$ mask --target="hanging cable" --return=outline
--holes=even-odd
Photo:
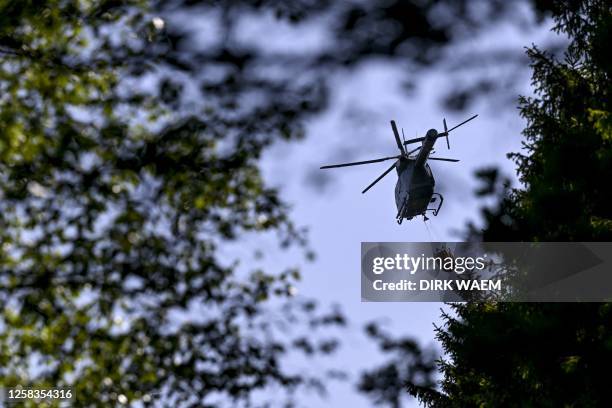
[[[436,242],[439,242],[440,240],[440,236],[437,231],[437,230],[432,223],[430,226],[429,225],[433,237]]]
[[[433,242],[434,240],[433,235],[430,229],[427,221],[424,221],[424,223],[426,227],[429,237],[430,241]]]

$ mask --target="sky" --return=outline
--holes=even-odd
[[[525,124],[518,114],[515,100],[479,99],[463,113],[445,112],[439,101],[446,90],[464,78],[462,73],[451,72],[443,65],[429,72],[413,74],[418,78],[416,91],[408,96],[401,84],[411,73],[408,67],[382,60],[369,62],[349,72],[338,73],[329,81],[334,84],[329,110],[307,123],[304,141],[278,144],[263,159],[264,176],[270,184],[279,188],[285,200],[292,205],[292,218],[297,224],[309,227],[311,243],[317,255],[316,262],[301,265],[303,279],[298,286],[300,296],[315,298],[322,304],[338,304],[349,319],[350,325],[339,354],[326,364],[349,370],[350,382],[331,384],[327,399],[307,395],[303,401],[306,406],[334,406],[369,407],[372,403],[354,390],[354,385],[360,371],[380,364],[382,360],[375,347],[363,334],[364,323],[375,319],[384,322],[384,327],[393,334],[414,336],[422,345],[435,344],[434,323],[440,323],[440,311],[449,307],[440,303],[362,303],[360,299],[360,243],[368,241],[462,241],[458,231],[464,231],[467,221],[478,221],[478,209],[484,203],[476,198],[474,192],[478,184],[473,173],[479,168],[497,166],[516,183],[515,165],[505,157],[507,153],[521,149],[521,131]],[[407,138],[423,135],[431,127],[441,129],[443,116],[450,127],[474,114],[479,114],[478,118],[453,132],[450,137],[451,150],[447,151],[444,141],[436,145],[437,156],[461,159],[459,163],[429,162],[436,179],[436,191],[442,193],[445,199],[441,213],[425,224],[421,218],[397,224],[395,218],[396,210],[393,191],[397,177],[394,171],[364,195],[360,192],[390,165],[386,162],[331,170],[318,170],[321,165],[350,161],[373,159],[398,154],[389,122],[393,118],[404,130]],[[545,42],[551,38],[549,22],[534,31],[502,25],[479,38],[467,40],[449,52],[502,45],[520,53],[527,44]],[[530,72],[526,66],[516,74],[513,95],[530,95]],[[262,261],[272,268],[282,259],[286,262],[294,261],[291,251]],[[418,406],[414,400],[405,406]]]
[[[371,59],[350,69],[330,73],[327,81],[332,85],[328,109],[305,122],[306,137],[300,142],[279,142],[266,152],[261,163],[263,175],[268,185],[278,188],[285,202],[291,205],[291,217],[297,226],[309,227],[309,243],[317,254],[314,262],[306,262],[300,250],[280,251],[273,235],[251,235],[220,249],[220,255],[230,259],[241,259],[246,269],[260,266],[268,272],[280,271],[288,266],[300,266],[302,278],[296,288],[298,297],[317,300],[322,309],[338,306],[349,321],[348,329],[338,332],[342,337],[342,347],[333,357],[311,361],[297,357],[285,362],[291,370],[307,369],[316,372],[329,368],[347,370],[349,381],[329,383],[326,398],[313,394],[299,395],[303,406],[370,407],[372,402],[354,389],[361,371],[374,368],[384,360],[373,342],[364,335],[363,326],[374,319],[395,336],[414,336],[421,345],[436,347],[434,325],[441,324],[440,313],[449,307],[441,303],[384,303],[362,302],[360,294],[360,248],[362,242],[395,241],[459,241],[468,221],[478,221],[478,209],[484,203],[476,198],[474,192],[478,184],[474,174],[477,169],[494,166],[515,180],[515,165],[505,155],[521,148],[521,129],[526,125],[518,114],[516,96],[530,94],[530,73],[526,64],[520,69],[485,65],[462,70],[457,61],[465,61],[473,50],[500,50],[521,53],[526,45],[547,43],[554,35],[549,32],[551,22],[533,29],[506,24],[497,25],[477,38],[466,38],[452,47],[442,63],[428,71],[418,70],[407,62]],[[389,162],[330,170],[319,170],[322,165],[397,155],[397,148],[389,123],[393,118],[408,138],[424,135],[431,127],[441,130],[443,117],[450,127],[475,114],[480,117],[450,134],[451,151],[440,140],[436,156],[458,158],[459,163],[429,162],[436,180],[436,191],[445,196],[441,213],[426,223],[419,218],[398,225],[395,220],[396,208],[393,195],[397,174],[393,171],[366,194],[360,192],[389,166]],[[306,52],[328,45],[325,33],[316,23],[292,25],[265,16],[241,22],[240,42],[260,41],[259,46],[270,52]],[[485,76],[491,78],[514,78],[506,94],[479,98],[462,113],[444,110],[441,99],[450,90]],[[186,21],[197,25],[200,46],[204,47],[220,30],[201,16],[175,16],[174,23]],[[252,258],[256,249],[266,255],[260,259]],[[211,311],[193,310],[191,318]],[[406,82],[414,83],[413,91],[406,92]],[[416,401],[407,401],[407,407],[417,406]]]
[[[412,335],[424,346],[436,346],[434,324],[441,324],[440,311],[449,307],[441,303],[378,303],[360,302],[360,242],[395,241],[460,241],[468,221],[479,222],[479,208],[485,203],[473,194],[478,184],[473,172],[484,167],[498,167],[517,184],[514,164],[505,155],[521,149],[521,131],[525,125],[517,109],[518,94],[531,95],[529,66],[482,65],[461,69],[462,61],[469,61],[472,51],[496,50],[519,54],[532,43],[543,45],[560,41],[550,30],[551,21],[532,28],[501,23],[476,38],[465,38],[447,51],[448,56],[432,70],[418,71],[407,62],[372,59],[349,70],[333,72],[327,79],[332,84],[329,108],[305,122],[306,137],[300,142],[279,142],[266,152],[261,162],[264,177],[268,184],[279,189],[284,200],[292,206],[291,216],[296,225],[309,227],[309,241],[316,254],[315,262],[305,262],[300,250],[279,251],[275,236],[257,234],[220,248],[220,256],[229,259],[240,259],[246,268],[259,266],[270,272],[282,270],[284,266],[299,266],[302,274],[297,296],[316,300],[325,309],[337,304],[349,320],[349,328],[341,332],[343,346],[333,358],[321,359],[313,362],[298,358],[285,362],[291,369],[320,371],[325,368],[339,368],[348,371],[349,381],[328,383],[329,394],[324,398],[311,394],[300,395],[303,406],[370,407],[372,402],[354,389],[361,370],[374,368],[383,361],[373,342],[365,338],[363,326],[371,320],[382,322],[385,329],[396,336]],[[426,223],[419,218],[398,225],[395,220],[396,210],[393,191],[397,177],[394,171],[364,195],[360,192],[389,166],[389,162],[329,170],[319,170],[321,165],[383,157],[398,154],[389,122],[393,118],[408,138],[422,136],[432,127],[440,130],[445,117],[449,128],[475,114],[480,116],[450,134],[450,152],[441,140],[436,146],[436,156],[460,159],[459,163],[429,162],[436,180],[436,192],[442,193],[445,199],[440,214]],[[241,22],[240,41],[253,42],[268,52],[303,52],[327,46],[325,33],[318,24],[292,25],[264,16]],[[441,100],[450,90],[486,77],[502,81],[512,79],[503,94],[478,98],[462,113],[444,110]],[[198,23],[201,44],[206,44],[215,29]],[[201,22],[206,20],[180,15],[181,21]],[[406,81],[416,85],[411,92],[406,92]],[[266,255],[257,260],[252,254],[257,250]],[[407,401],[406,407],[418,406],[414,400]]]

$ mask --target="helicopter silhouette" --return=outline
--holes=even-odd
[[[366,192],[394,169],[397,170],[398,178],[395,189],[395,199],[398,212],[396,216],[398,224],[402,224],[403,218],[408,220],[422,214],[424,222],[428,220],[426,213],[430,210],[434,216],[438,215],[444,200],[442,195],[434,192],[435,181],[431,169],[427,163],[428,160],[432,160],[452,162],[456,162],[460,160],[437,157],[431,157],[434,145],[438,138],[445,136],[448,150],[450,147],[448,133],[479,116],[475,115],[450,129],[447,128],[446,120],[443,119],[444,132],[438,133],[436,129],[429,129],[425,136],[401,141],[395,121],[390,121],[397,145],[401,154],[396,156],[385,157],[378,159],[322,166],[320,169],[327,169],[368,164],[391,160],[396,160],[390,167],[362,191],[362,194]],[[419,142],[423,144],[407,153],[405,146]],[[430,208],[429,203],[434,204],[434,207]],[[411,155],[418,152],[416,156]]]

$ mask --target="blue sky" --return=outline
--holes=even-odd
[[[414,335],[423,344],[434,343],[433,323],[439,323],[440,308],[447,307],[439,303],[361,303],[360,298],[360,242],[365,241],[459,241],[461,237],[452,232],[464,229],[467,221],[478,220],[478,208],[483,203],[475,198],[476,179],[473,175],[476,169],[496,165],[509,175],[515,178],[515,166],[506,157],[507,152],[519,150],[524,121],[518,115],[516,101],[480,99],[463,114],[445,112],[440,103],[441,96],[459,80],[474,80],[470,76],[478,73],[449,72],[443,65],[427,73],[414,73],[418,83],[415,93],[408,96],[402,89],[402,80],[411,75],[409,67],[382,60],[368,63],[353,71],[335,74],[330,110],[308,123],[306,137],[303,142],[277,145],[266,155],[263,163],[266,177],[272,185],[279,187],[284,197],[293,207],[292,215],[297,224],[310,227],[310,240],[318,256],[314,263],[302,265],[303,279],[298,288],[300,295],[315,298],[324,304],[338,303],[352,324],[341,351],[329,365],[348,369],[355,380],[359,371],[380,361],[380,355],[362,333],[363,323],[373,319],[383,320],[390,333]],[[394,171],[363,196],[360,191],[389,166],[385,163],[331,170],[318,170],[319,166],[336,162],[371,159],[396,154],[396,147],[389,123],[394,118],[404,130],[407,138],[422,135],[431,127],[440,128],[444,116],[450,126],[476,113],[481,116],[452,134],[450,152],[443,143],[436,146],[437,156],[459,158],[459,163],[430,163],[437,183],[436,189],[446,197],[439,217],[433,217],[427,225],[420,219],[397,225],[394,218],[396,211],[393,194],[396,178]],[[546,42],[551,36],[549,23],[533,31],[502,25],[481,38],[468,40],[449,51],[468,52],[473,47],[503,47],[520,53],[526,44]],[[355,392],[353,383],[331,385],[331,394],[324,400],[309,396],[304,402],[309,406],[336,406],[369,407],[371,402]],[[530,94],[530,72],[526,67],[518,72],[502,72],[498,75],[516,75],[514,94]],[[307,181],[317,173],[326,171],[327,183],[324,188],[317,188]],[[290,254],[283,254],[289,263],[292,259]],[[417,406],[413,400],[408,406]]]
[[[300,266],[303,278],[297,287],[298,296],[316,299],[324,308],[337,303],[351,324],[342,334],[343,346],[334,358],[313,363],[297,358],[286,363],[293,369],[341,368],[349,372],[349,381],[329,384],[330,393],[325,400],[309,393],[300,401],[306,406],[370,407],[370,401],[357,393],[354,387],[360,371],[374,366],[382,360],[375,347],[363,334],[363,324],[374,319],[382,322],[390,333],[415,336],[423,345],[434,344],[433,324],[439,322],[441,303],[361,303],[360,298],[360,242],[365,241],[459,241],[461,237],[456,231],[464,231],[467,221],[478,221],[478,209],[483,203],[473,195],[477,184],[474,171],[483,167],[496,166],[509,176],[515,177],[514,164],[505,157],[507,152],[520,150],[521,130],[525,124],[518,114],[516,97],[520,94],[530,95],[530,72],[525,63],[520,67],[486,63],[462,69],[461,61],[469,62],[473,52],[487,50],[521,54],[524,46],[560,41],[550,31],[551,21],[536,28],[500,23],[477,38],[465,38],[448,50],[446,59],[429,71],[418,70],[402,61],[371,60],[348,71],[335,72],[327,78],[332,85],[329,109],[305,123],[306,137],[300,142],[278,143],[267,152],[262,161],[264,175],[269,184],[279,188],[286,202],[292,205],[291,215],[297,226],[309,226],[311,243],[317,255],[316,262],[305,263],[299,251],[279,251],[274,236],[252,236],[222,248],[219,255],[226,259],[240,259],[248,268],[258,265],[271,272],[281,270],[283,266]],[[319,170],[320,165],[356,160],[364,160],[398,154],[388,120],[395,119],[408,138],[423,134],[431,127],[440,129],[445,116],[449,127],[476,113],[480,116],[450,136],[451,150],[447,151],[444,143],[436,145],[437,156],[461,159],[460,163],[430,162],[436,181],[436,190],[446,197],[441,213],[426,225],[420,218],[398,225],[394,218],[396,211],[393,193],[396,177],[394,171],[363,196],[360,191],[386,169],[389,164],[383,163],[333,170]],[[324,25],[311,22],[296,26],[280,22],[269,16],[241,21],[241,41],[254,43],[268,52],[301,53],[327,46]],[[512,83],[506,94],[480,98],[463,113],[446,112],[439,101],[450,89],[485,77]],[[207,17],[179,16],[184,21],[198,22],[203,47],[214,35],[214,26],[207,26]],[[411,94],[403,89],[407,79],[417,85]],[[257,249],[266,254],[262,260],[254,260],[253,253]],[[517,6],[517,12],[528,12],[527,8]],[[405,406],[417,406],[413,400]]]

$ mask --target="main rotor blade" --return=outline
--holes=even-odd
[[[407,153],[408,156],[413,153],[421,149],[423,147],[421,146],[420,146],[416,148]]]
[[[401,157],[402,156],[390,156],[392,157],[387,157],[378,159],[370,160],[355,162],[344,163],[331,165],[328,165],[320,167],[320,169],[325,169],[343,167],[344,167],[367,164],[380,162],[392,159],[397,159]]]
[[[448,133],[455,129],[472,120],[478,116],[478,114],[477,114],[473,116],[457,125],[445,132],[446,133]]]
[[[434,160],[445,161],[454,162],[458,162],[461,160],[455,159],[443,158],[433,157],[429,157],[428,160]]]
[[[450,129],[446,130],[442,133],[438,133],[437,137],[448,137],[448,133],[449,133],[453,130],[472,120],[478,116],[478,114],[477,114],[462,122]],[[403,144],[406,145],[413,143],[424,141],[425,137],[419,137],[417,138],[405,140]],[[451,148],[449,146],[449,145],[447,147]]]
[[[402,154],[405,155],[406,153],[403,147],[402,142],[400,138],[399,133],[398,131],[394,120],[391,120],[391,126],[399,149]]]
[[[396,162],[390,167],[375,180],[362,191],[362,195],[363,194],[369,190],[372,187],[379,181],[395,168],[397,164],[397,162]]]
[[[417,137],[419,138],[409,139],[404,142],[404,145],[408,145],[409,144],[423,141],[426,138],[424,137]]]

